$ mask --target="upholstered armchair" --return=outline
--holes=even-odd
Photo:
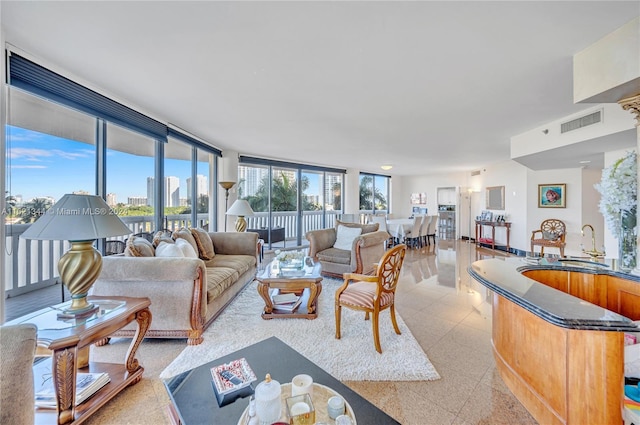
[[[369,320],[369,314],[373,316],[372,324],[374,343],[377,352],[382,353],[379,334],[379,313],[384,310],[389,309],[394,330],[397,335],[401,334],[395,315],[395,293],[406,251],[406,245],[400,243],[385,253],[377,267],[375,275],[365,275],[354,273],[345,273],[344,278],[344,284],[335,292],[335,307],[336,339],[341,339],[341,311],[342,307],[365,312],[365,320]]]
[[[36,326],[32,324],[0,326],[0,424],[33,425],[35,420],[33,363],[35,355],[37,340],[36,336],[37,330]]]
[[[335,228],[321,229],[307,232],[306,237],[309,242],[309,256],[322,264],[322,275],[342,278],[344,273],[372,273],[375,269],[375,263],[379,262],[385,251],[385,243],[390,237],[388,232],[378,230],[378,223],[369,224],[347,223],[338,221]],[[345,228],[350,229],[361,229],[360,234],[354,237],[352,241],[348,241],[346,246],[339,243],[343,238],[338,238]]]
[[[561,257],[565,257],[564,253],[566,232],[566,226],[563,221],[556,219],[546,219],[541,224],[540,229],[532,231],[531,240],[531,254],[534,255],[534,247],[539,245],[541,250],[540,255],[544,258],[544,251],[545,247],[551,247],[559,249]]]

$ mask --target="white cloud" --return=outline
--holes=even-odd
[[[14,169],[45,169],[49,167],[42,165],[41,165],[12,165],[11,168]]]
[[[46,158],[56,159],[57,158],[61,158],[73,160],[81,158],[86,158],[91,156],[94,154],[89,150],[84,150],[77,152],[73,152],[57,149],[47,149],[25,148],[11,148],[8,152],[8,156],[13,160],[21,159],[22,160],[39,162]]]

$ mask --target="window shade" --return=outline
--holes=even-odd
[[[159,140],[166,142],[167,132],[167,126],[164,124],[94,91],[22,57],[12,51],[9,56],[9,83],[14,86],[81,111],[142,133]]]
[[[184,133],[174,129],[170,127],[167,127],[167,135],[170,137],[175,138],[182,141],[199,148],[205,150],[218,156],[222,156],[222,151],[214,147],[210,146],[195,138]]]

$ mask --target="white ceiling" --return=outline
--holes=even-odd
[[[220,148],[255,156],[379,172],[382,164],[393,164],[393,175],[413,175],[472,170],[510,158],[508,138],[593,105],[573,105],[572,56],[640,14],[640,1],[448,2],[425,1],[239,2],[206,1],[78,2],[15,2],[3,0],[0,5],[1,22],[6,41],[46,65],[161,120],[179,126]]]

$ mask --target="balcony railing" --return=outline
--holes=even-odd
[[[45,241],[21,239],[20,235],[25,232],[30,224],[5,224],[5,231],[6,239],[4,280],[5,284],[5,297],[13,297],[28,292],[56,284],[59,278],[57,264],[61,256],[69,249],[70,245],[68,241]],[[304,211],[302,215],[302,227],[301,238],[304,242],[304,236],[308,231],[334,226],[336,218],[342,211]],[[285,228],[285,241],[288,242],[287,247],[297,246],[297,233],[299,216],[297,212],[272,212],[271,217],[272,228],[281,227]],[[121,218],[129,228],[132,234],[143,232],[153,232],[154,216],[125,216]],[[165,227],[170,230],[192,226],[190,215],[170,215],[165,217]],[[248,228],[269,228],[269,213],[256,212],[254,216],[247,217]],[[196,227],[207,228],[208,214],[198,214]],[[114,239],[124,240],[129,236],[122,236]],[[323,218],[326,214],[326,223],[323,223]]]

